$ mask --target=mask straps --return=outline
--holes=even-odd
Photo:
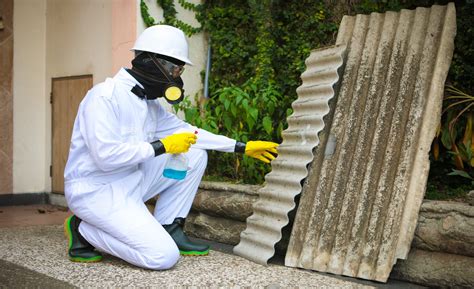
[[[138,68],[134,67],[130,68],[137,74],[143,78],[151,82],[167,83],[162,80],[144,72],[144,71]]]
[[[162,73],[166,77],[169,82],[173,83],[176,81],[174,81],[170,78],[168,74],[163,67],[155,57],[152,53],[147,52],[150,57],[155,65],[157,66]]]

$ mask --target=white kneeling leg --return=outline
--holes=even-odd
[[[180,257],[179,251],[175,243],[169,235],[144,206],[141,208],[135,207],[114,213],[112,218],[107,222],[102,221],[101,226],[107,227],[100,229],[90,224],[85,221],[81,222],[79,229],[81,235],[99,250],[115,256],[139,267],[156,270],[161,270],[168,269],[177,263]]]
[[[77,216],[83,220],[79,227],[80,234],[97,249],[115,256],[140,267],[158,270],[171,268],[180,258],[179,251],[174,241],[149,211],[142,200],[143,190],[142,184],[143,176],[142,171],[137,171],[131,174],[115,180],[100,182],[80,182],[68,184],[65,189],[69,207]]]

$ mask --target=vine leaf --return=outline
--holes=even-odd
[[[149,8],[144,1],[145,0],[140,0],[140,5],[141,15],[146,26],[149,27],[158,24],[164,24],[174,26],[180,28],[189,38],[193,35],[202,31],[203,27],[194,27],[176,18],[177,13],[174,2],[173,0],[157,0],[157,4],[163,9],[163,20],[157,23],[153,17],[149,13]],[[197,12],[202,8],[201,4],[193,4],[184,0],[179,0],[180,5],[185,9],[190,11]]]

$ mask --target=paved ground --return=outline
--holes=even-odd
[[[0,207],[0,288],[68,288],[79,287],[83,288],[96,287],[179,287],[183,286],[221,288],[247,287],[256,288],[285,288],[289,287],[324,288],[422,288],[415,285],[391,280],[386,284],[370,282],[287,267],[276,264],[262,266],[232,254],[229,246],[212,243],[212,249],[209,256],[193,257],[183,257],[173,269],[165,271],[154,271],[137,268],[107,254],[103,262],[92,264],[71,263],[67,258],[66,248],[67,242],[63,235],[61,223],[68,214],[63,208],[46,205],[41,206],[9,207]]]

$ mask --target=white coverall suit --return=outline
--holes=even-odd
[[[73,213],[83,220],[78,228],[82,236],[97,249],[120,258],[139,267],[154,269],[168,269],[178,261],[180,254],[176,244],[161,225],[171,224],[177,217],[187,217],[207,163],[207,154],[205,150],[211,149],[226,152],[234,152],[236,140],[213,134],[189,125],[164,109],[157,100],[142,100],[130,91],[136,85],[142,86],[125,69],[121,69],[115,76],[95,86],[89,91],[80,105],[74,125],[68,161],[65,170],[65,194],[69,207]],[[164,165],[170,154],[163,154],[155,157],[153,148],[150,143],[181,130],[193,132],[198,130],[197,141],[186,154],[189,160],[189,169],[185,180],[175,180],[162,177]],[[144,202],[158,194],[160,195],[155,208],[154,215],[150,214]]]

